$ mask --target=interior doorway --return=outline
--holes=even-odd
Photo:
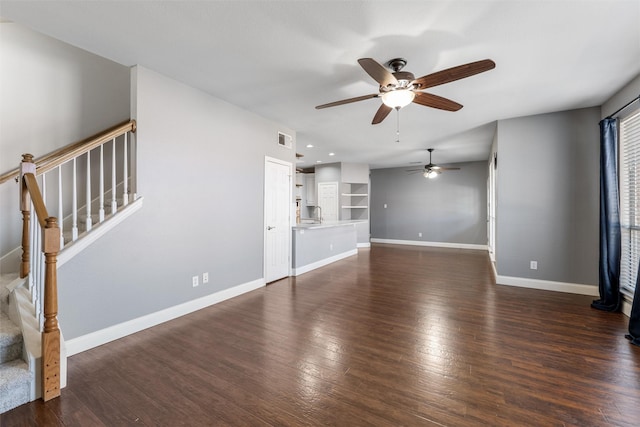
[[[264,180],[265,184],[264,199],[264,274],[265,282],[269,283],[288,276],[290,271],[291,239],[292,186],[292,163],[269,157],[265,157],[265,175]]]

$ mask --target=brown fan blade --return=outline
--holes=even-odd
[[[439,167],[439,170],[447,171],[454,170],[460,170],[460,168],[458,167],[452,167],[454,168],[446,167]]]
[[[320,109],[337,106],[346,104],[360,101],[374,98],[379,96],[379,94],[369,94],[371,95],[366,95],[337,101],[321,105],[315,107],[316,109]]]
[[[421,169],[415,169],[405,170],[405,172],[424,172],[425,169],[423,168],[419,168]]]
[[[372,124],[377,124],[383,121],[388,115],[392,110],[392,108],[383,103],[377,111],[372,121]]]
[[[422,92],[414,91],[415,95],[416,95],[412,102],[422,105],[434,108],[450,111],[457,111],[462,108],[462,105],[455,102],[451,100],[432,94]]]
[[[419,89],[423,89],[440,85],[468,77],[490,70],[495,68],[495,63],[489,59],[478,61],[454,67],[420,77],[412,82],[413,84],[418,85]]]
[[[365,71],[375,80],[382,86],[385,87],[389,85],[399,85],[398,81],[387,69],[372,58],[362,58],[357,61]]]

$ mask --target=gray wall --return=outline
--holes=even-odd
[[[132,86],[130,69],[13,25],[2,23],[1,83],[2,87],[1,165],[3,172],[16,165],[18,159],[4,160],[27,150],[39,155],[102,130],[133,115],[138,121],[138,192],[145,198],[143,208],[59,269],[59,320],[66,339],[71,339],[237,285],[261,279],[263,275],[263,221],[264,155],[295,162],[295,150],[277,146],[277,130],[295,136],[293,131],[149,70],[136,67]],[[17,211],[17,190],[12,182],[2,186],[2,207]],[[210,282],[193,289],[190,277],[209,271]],[[4,249],[17,247],[20,242],[3,233],[0,237]],[[3,212],[1,224],[14,224]]]
[[[1,22],[0,30],[0,173],[5,173],[19,165],[22,153],[33,153],[37,158],[63,146],[90,136],[130,117],[130,68],[118,64],[32,31],[15,23]],[[0,259],[0,273],[14,271],[17,267],[17,253],[9,253],[20,245],[20,214],[16,204],[18,196],[18,186],[13,181],[0,185]]]
[[[371,194],[370,207],[371,237],[382,239],[487,245],[486,219],[487,215],[486,198],[487,162],[470,162],[453,165],[462,170],[444,172],[434,180],[425,179],[420,173],[412,174],[406,173],[407,168],[371,169]],[[421,232],[422,238],[417,234]]]
[[[600,119],[599,107],[498,121],[497,133],[498,162],[497,181],[497,227],[496,266],[499,275],[582,284],[598,284],[599,142],[598,123]],[[530,260],[538,261],[538,270],[530,270]]]
[[[355,249],[357,242],[357,231],[354,225],[343,225],[343,226],[319,228],[308,228],[294,229],[293,234],[293,239],[292,264],[293,268],[300,268]]]
[[[134,96],[137,102],[138,191],[145,198],[143,209],[60,269],[60,321],[67,339],[72,338],[238,285],[263,278],[263,213],[264,155],[295,162],[295,151],[277,145],[277,130],[296,135],[293,131],[142,67],[134,69]],[[193,288],[190,277],[209,272],[210,282]]]

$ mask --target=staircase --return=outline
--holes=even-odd
[[[135,129],[135,121],[128,121],[82,141],[69,145],[36,160],[29,154],[23,155],[21,167],[0,176],[0,185],[16,179],[19,194],[7,203],[14,203],[23,218],[16,225],[22,232],[21,248],[0,255],[0,339],[0,414],[41,397],[45,402],[58,396],[66,383],[66,355],[63,338],[57,323],[57,268],[83,250],[142,206],[142,198],[135,194],[135,163],[131,161],[135,152],[134,141],[130,139]],[[76,188],[84,188],[83,195]],[[57,218],[48,214],[57,212]]]
[[[22,331],[9,316],[9,285],[18,279],[17,275],[2,275],[0,279],[0,402],[0,414],[30,401],[32,388],[35,382],[34,372],[30,371],[28,363],[24,359],[24,347]]]

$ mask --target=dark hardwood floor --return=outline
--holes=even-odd
[[[69,358],[68,384],[61,397],[45,404],[38,400],[0,415],[0,426],[124,426],[129,425],[162,426],[317,426],[640,426],[640,350],[624,339],[628,320],[624,315],[601,312],[590,308],[591,297],[495,285],[486,252],[478,251],[383,245],[374,245],[355,256],[295,278],[284,279],[266,287]]]

